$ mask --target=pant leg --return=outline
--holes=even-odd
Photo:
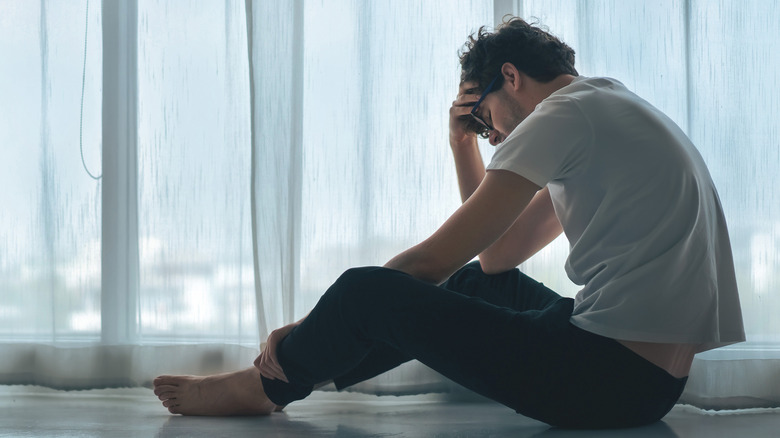
[[[314,384],[343,374],[361,363],[378,341],[418,360],[465,387],[514,409],[520,413],[552,425],[581,428],[630,427],[657,421],[673,406],[685,385],[685,379],[676,379],[613,340],[586,332],[569,323],[574,301],[564,297],[540,310],[518,311],[493,305],[481,299],[469,297],[421,282],[401,272],[380,268],[360,268],[347,271],[325,294],[306,320],[292,331],[278,346],[277,355],[290,383],[263,379],[265,393],[274,403],[282,405],[308,396]]]
[[[475,261],[464,266],[449,278],[441,287],[468,296],[482,299],[497,306],[510,308],[518,311],[535,310],[542,310],[557,301],[561,296],[534,279],[526,275],[516,268],[502,273],[490,275],[484,273],[479,262]]]
[[[347,271],[324,295],[305,321],[291,332],[278,346],[277,356],[291,384],[263,379],[267,395],[277,404],[283,405],[306,396],[315,384],[344,374],[360,364],[377,343],[383,343],[421,362],[466,387],[509,406],[513,406],[518,392],[537,393],[525,384],[535,385],[533,357],[541,357],[551,324],[560,331],[568,325],[572,304],[570,299],[560,299],[544,310],[517,311],[492,305],[481,299],[464,296],[417,280],[401,272],[380,268],[360,268]],[[545,314],[556,314],[557,318],[544,318]],[[561,308],[550,312],[557,305]]]
[[[562,297],[558,294],[516,269],[493,275],[485,274],[476,260],[464,266],[440,286],[447,290],[471,297],[482,299],[491,304],[520,311],[544,309]],[[385,343],[376,342],[361,363],[343,375],[335,377],[333,381],[337,389],[340,390],[384,373],[412,359],[412,357]]]

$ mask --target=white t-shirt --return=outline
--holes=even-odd
[[[570,243],[570,252],[565,268],[570,279],[583,287],[576,297],[571,323],[583,329],[610,338],[633,341],[701,344],[700,351],[745,340],[731,250],[725,221],[718,195],[702,157],[681,129],[669,118],[614,79],[577,77],[572,83],[549,96],[499,145],[488,168],[510,170],[542,187],[548,186],[556,214]]]

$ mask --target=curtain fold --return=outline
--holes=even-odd
[[[250,81],[252,85],[252,97],[250,113],[252,129],[252,192],[253,242],[255,266],[255,285],[260,339],[264,340],[273,329],[292,322],[300,272],[298,257],[300,245],[300,206],[302,106],[302,54],[300,49],[302,33],[302,1],[270,2],[246,0],[247,30],[250,64]]]
[[[746,346],[711,351],[697,356],[694,361],[686,387],[680,401],[703,409],[714,410],[726,410],[760,408],[780,408],[780,391],[775,383],[780,369],[780,349],[775,345],[757,345],[749,340]]]
[[[0,185],[13,188],[0,196],[0,384],[37,384],[63,389],[147,385],[157,373],[208,373],[248,367],[269,331],[303,317],[340,273],[352,266],[380,264],[431,234],[460,204],[447,136],[448,109],[457,92],[459,73],[457,54],[467,36],[508,8],[547,26],[577,51],[577,67],[582,75],[615,77],[665,112],[687,132],[704,156],[719,190],[731,232],[748,343],[697,355],[682,401],[708,410],[780,406],[780,388],[772,384],[780,368],[780,294],[780,195],[771,178],[780,172],[780,92],[780,41],[775,37],[780,6],[771,0],[666,0],[652,3],[636,0],[411,1],[299,0],[288,2],[252,0],[219,2],[138,0],[138,150],[137,154],[138,306],[124,317],[138,328],[132,342],[106,342],[101,302],[123,298],[101,286],[101,225],[107,188],[90,178],[79,159],[78,132],[83,49],[87,41],[83,150],[88,169],[100,169],[101,143],[102,20],[99,2],[89,5],[89,37],[83,31],[85,2],[1,0],[0,13]],[[461,389],[415,362],[350,389],[379,394],[400,394]],[[577,289],[562,272],[568,244],[561,238],[520,268],[563,295],[573,296]],[[480,143],[486,162],[493,148]]]
[[[213,3],[142,0],[137,3],[137,74],[133,99],[137,101],[137,148],[131,200],[116,187],[93,180],[86,169],[100,169],[100,157],[121,152],[114,143],[101,142],[102,75],[104,65],[120,70],[128,66],[103,55],[103,35],[116,32],[115,26],[102,20],[105,7],[94,0],[89,4],[89,34],[84,23],[86,2],[42,2],[0,1],[0,58],[4,59],[0,77],[0,178],[7,188],[0,198],[0,384],[40,384],[64,390],[147,384],[160,373],[210,373],[248,366],[259,351],[252,263],[249,194],[249,132],[245,19],[243,1]],[[122,282],[111,272],[101,271],[101,259],[111,261],[114,254],[101,249],[101,219],[118,213],[100,201],[123,198],[137,204],[138,214],[119,217],[138,229],[138,239],[126,242],[124,256],[137,258],[135,299],[110,285]],[[121,313],[104,313],[104,303],[136,302]],[[126,327],[125,336],[107,336],[106,325]],[[80,158],[79,121],[83,114],[83,165]],[[82,65],[84,69],[84,107],[80,115]],[[112,235],[119,242],[127,235]]]

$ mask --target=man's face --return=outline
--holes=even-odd
[[[488,138],[491,145],[497,145],[503,141],[527,116],[530,112],[525,111],[520,102],[512,97],[510,93],[505,89],[507,85],[505,81],[503,86],[496,90],[491,90],[473,110],[476,118],[486,125],[489,130]]]

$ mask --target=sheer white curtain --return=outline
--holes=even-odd
[[[330,282],[351,265],[384,263],[392,254],[430,233],[459,203],[446,140],[446,113],[458,85],[457,51],[467,34],[491,19],[492,3],[368,4],[361,2],[222,2],[133,0],[99,3],[1,0],[2,116],[2,169],[4,186],[18,189],[2,192],[0,276],[0,384],[42,384],[63,389],[146,384],[159,372],[208,373],[248,366],[270,330],[304,314]],[[413,368],[385,378],[389,386],[364,386],[371,391],[411,391],[449,387],[437,375]],[[83,144],[79,142],[83,67],[84,71]]]
[[[0,382],[49,385],[58,389],[147,384],[161,372],[207,373],[247,366],[259,350],[251,245],[249,101],[244,2],[99,1],[39,2],[3,0],[0,4],[0,172],[4,188],[0,197]]]
[[[704,155],[719,188],[731,230],[749,342],[697,357],[683,401],[706,407],[780,406],[780,389],[770,378],[780,370],[780,320],[774,317],[780,307],[780,195],[771,179],[780,169],[778,145],[780,43],[773,33],[780,11],[773,1],[593,1],[557,0],[427,2],[297,1],[174,2],[146,0],[119,2],[71,2],[0,0],[0,183],[0,352],[0,384],[27,383],[69,388],[146,384],[160,372],[206,373],[248,366],[269,330],[303,316],[340,272],[354,265],[378,264],[430,234],[459,204],[455,175],[447,145],[447,110],[459,83],[457,52],[468,34],[508,12],[536,18],[575,48],[580,74],[614,76],[670,115],[688,133]],[[418,364],[410,364],[357,388],[376,393],[450,390],[451,384]],[[568,245],[561,238],[521,268],[565,295],[577,293],[562,269]],[[94,174],[106,174],[97,182],[86,172],[80,158],[79,125],[82,114],[84,164]],[[108,115],[134,113],[120,120],[121,127],[136,135],[119,134]],[[487,161],[492,148],[482,145]]]

